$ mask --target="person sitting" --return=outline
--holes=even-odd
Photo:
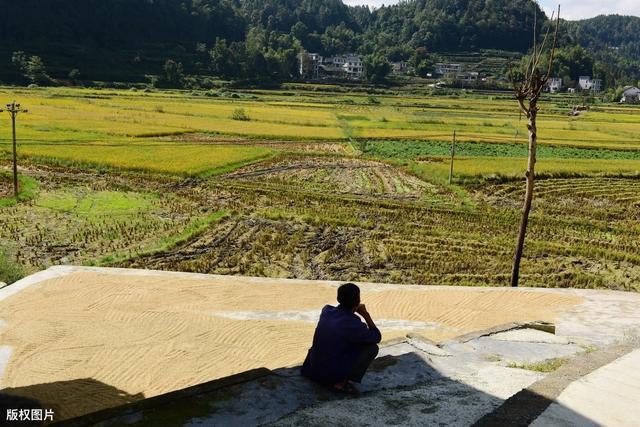
[[[314,334],[312,346],[309,350],[302,368],[302,375],[318,383],[331,386],[334,390],[351,394],[359,393],[353,382],[361,383],[363,377],[367,369],[378,353],[378,344],[381,340],[381,333],[374,323],[364,304],[360,300],[360,289],[353,283],[342,284],[338,289],[337,294],[338,307],[327,305],[323,308]],[[365,325],[355,313],[359,314],[366,321]]]

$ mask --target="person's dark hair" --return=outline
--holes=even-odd
[[[347,283],[340,286],[337,293],[337,299],[340,305],[346,308],[351,309],[357,307],[360,303],[360,290],[358,286],[352,283]]]

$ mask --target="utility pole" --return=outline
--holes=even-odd
[[[452,184],[453,174],[454,162],[456,143],[456,131],[454,131],[453,136],[451,151],[450,170],[449,176],[449,180],[448,181],[450,186]]]
[[[17,155],[16,130],[16,118],[19,113],[26,113],[29,111],[21,108],[20,104],[15,102],[15,100],[11,103],[7,104],[7,112],[9,112],[11,116],[12,122],[13,148],[13,173],[14,195],[17,200],[18,198],[19,191],[18,186]]]

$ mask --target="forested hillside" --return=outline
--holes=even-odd
[[[57,1],[23,0],[17,1],[0,0],[0,38],[20,44],[24,42],[66,42],[102,46],[127,46],[145,43],[175,43],[211,40],[218,36],[231,40],[244,40],[245,21],[233,0],[184,1],[180,0],[63,0]]]
[[[612,15],[600,16],[590,19],[578,21],[568,22],[569,32],[578,43],[583,46],[594,51],[607,50],[613,50],[630,59],[640,60],[640,17]]]
[[[339,0],[62,0],[55,1],[25,0],[18,1],[0,0],[0,81],[12,83],[45,83],[54,80],[96,80],[142,82],[158,77],[170,86],[180,83],[183,75],[205,75],[229,79],[276,81],[296,78],[298,53],[303,49],[328,55],[355,51],[382,60],[408,60],[424,72],[429,61],[433,62],[440,53],[473,52],[488,49],[525,53],[530,45],[534,11],[538,14],[538,26],[544,27],[547,19],[533,0],[410,0],[371,11],[364,7],[348,7]],[[639,39],[640,17],[606,16],[583,21],[566,22],[563,43],[568,52],[564,59],[579,55],[580,65],[571,64],[564,70],[575,69],[590,74],[601,74],[612,85],[640,80],[640,43]],[[580,44],[586,51],[570,51]]]
[[[483,0],[415,0],[373,11],[367,30],[367,40],[374,40],[374,47],[389,47],[395,45],[406,46],[412,48],[424,47],[432,51],[440,51],[473,50],[483,48],[507,50],[524,52],[530,45],[535,10],[541,18],[545,18],[538,6],[530,0],[491,1]]]

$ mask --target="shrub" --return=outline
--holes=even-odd
[[[4,282],[10,284],[20,279],[25,275],[23,267],[15,261],[15,253],[7,248],[0,245],[0,282]]]
[[[232,117],[230,117],[234,120],[243,121],[250,121],[250,117],[248,116],[243,108],[237,108],[233,113]]]

